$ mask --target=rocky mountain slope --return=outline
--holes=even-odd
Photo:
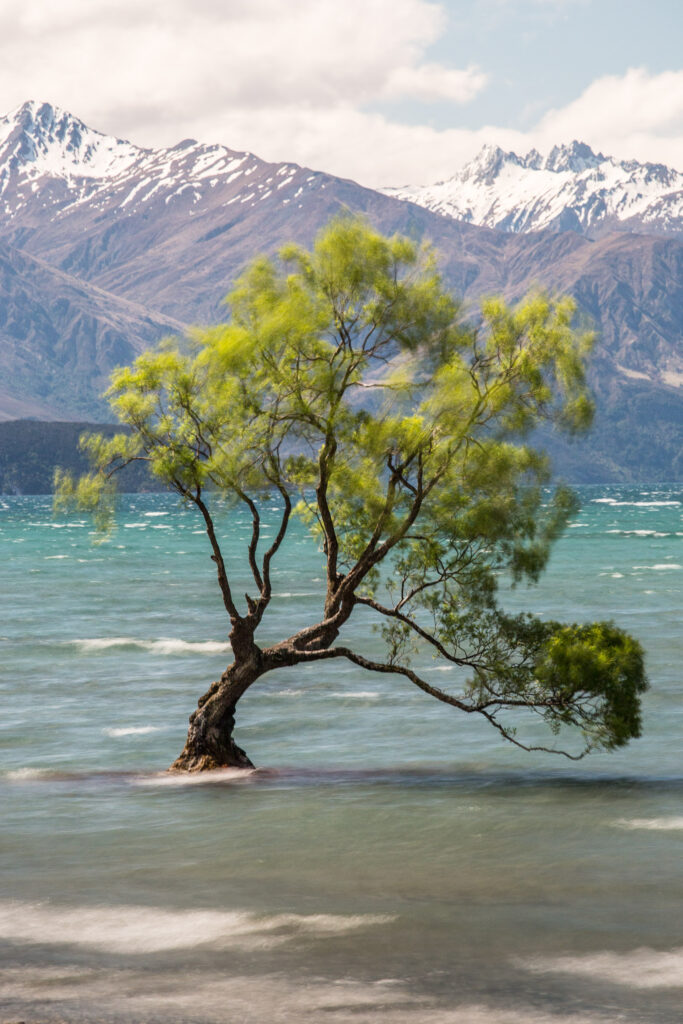
[[[594,238],[573,232],[512,233],[476,226],[332,176],[289,164],[269,164],[252,155],[188,141],[166,150],[148,150],[96,133],[77,119],[46,104],[26,104],[0,122],[0,418],[107,419],[107,407],[99,398],[110,370],[169,333],[182,333],[190,323],[214,322],[226,314],[221,300],[244,264],[258,251],[273,252],[288,239],[309,244],[320,226],[343,208],[363,213],[384,233],[401,232],[434,243],[445,278],[475,314],[479,296],[498,291],[513,301],[538,286],[575,295],[583,313],[601,333],[590,375],[601,407],[595,433],[580,449],[557,447],[562,467],[581,479],[670,478],[683,471],[677,462],[683,442],[679,402],[683,380],[683,241],[674,236],[613,233]]]
[[[66,273],[40,259],[0,241],[0,418],[17,415],[54,419],[64,415],[65,411],[74,416],[87,413],[100,404],[97,397],[106,387],[112,367],[129,363],[144,349],[154,344],[165,334],[176,334],[186,329],[184,324]]]
[[[474,160],[448,180],[431,185],[384,189],[385,194],[421,205],[427,209],[470,223],[512,232],[572,230],[593,238],[614,230],[683,236],[683,173],[660,164],[619,161],[594,152],[585,144],[575,141],[571,145],[555,147],[544,157],[535,149],[523,157],[490,145],[485,146]]]

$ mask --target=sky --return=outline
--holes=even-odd
[[[295,162],[374,186],[432,183],[449,177],[488,143],[522,154],[578,139],[616,158],[667,163],[683,171],[683,4],[677,0],[301,0],[0,0],[0,112],[7,113],[28,99],[46,101],[70,111],[94,128],[148,147],[170,146],[188,137],[250,151],[267,160]]]

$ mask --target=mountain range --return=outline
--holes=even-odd
[[[680,230],[681,174],[657,165],[616,164],[578,144],[557,148],[545,158],[532,153],[522,159],[489,149],[448,184],[453,203],[460,200],[468,210],[433,208],[430,190],[376,190],[292,163],[272,164],[250,154],[188,140],[166,149],[146,149],[92,130],[76,117],[49,104],[29,102],[0,120],[0,419],[105,420],[111,417],[101,396],[112,368],[127,362],[165,335],[183,333],[192,324],[215,322],[226,315],[222,300],[238,273],[257,252],[272,253],[289,239],[308,245],[322,225],[342,209],[362,213],[383,233],[401,232],[434,244],[444,278],[475,316],[479,297],[496,292],[513,302],[535,287],[575,295],[581,316],[600,334],[590,373],[599,411],[591,439],[573,447],[547,437],[562,472],[575,479],[676,479],[683,471],[680,397],[683,384],[683,241]],[[650,205],[637,206],[631,186],[613,186],[604,217],[597,216],[594,194],[579,186],[608,163],[633,182],[651,180]],[[552,208],[557,211],[571,179],[574,199],[549,219],[532,203],[535,173],[559,182]],[[485,223],[496,187],[500,222]],[[511,179],[525,183],[512,199]]]
[[[554,146],[544,157],[534,148],[524,158],[491,145],[484,146],[476,158],[448,180],[431,185],[384,189],[385,194],[416,203],[430,210],[470,223],[516,233],[544,230],[561,231],[571,230],[592,238],[616,231],[683,236],[683,173],[661,164],[620,161],[595,153],[586,144],[575,141],[568,146]]]

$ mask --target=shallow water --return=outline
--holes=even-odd
[[[682,879],[683,801],[681,642],[683,505],[679,490],[583,487],[583,508],[559,545],[540,587],[506,594],[509,605],[568,620],[612,618],[642,639],[653,689],[645,698],[644,737],[619,754],[593,756],[577,764],[508,747],[490,729],[432,701],[407,682],[336,665],[285,671],[264,680],[241,704],[236,738],[263,769],[180,780],[162,772],[182,747],[188,715],[199,695],[230,659],[225,622],[200,524],[168,496],[130,496],[122,501],[119,530],[108,544],[95,546],[86,520],[52,520],[49,498],[0,498],[0,541],[3,567],[1,772],[3,896],[0,905],[2,1019],[10,1020],[381,1021],[411,1024],[541,1024],[546,1021],[679,1022],[683,993]],[[297,530],[278,567],[272,639],[306,621],[319,608],[320,558],[303,530]],[[249,525],[239,513],[226,511],[223,523],[236,553]],[[423,666],[442,687],[451,679],[426,659]],[[373,647],[360,623],[354,639]]]

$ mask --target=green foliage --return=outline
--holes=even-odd
[[[497,604],[500,579],[534,582],[546,566],[551,547],[577,509],[575,497],[563,487],[551,491],[549,460],[528,443],[531,433],[545,419],[567,434],[587,429],[593,408],[585,383],[585,362],[594,339],[573,329],[574,303],[537,293],[512,310],[496,297],[483,302],[479,326],[463,324],[457,302],[443,289],[432,251],[401,237],[384,238],[359,219],[343,215],[322,230],[310,252],[290,244],[275,261],[261,256],[248,267],[226,300],[231,314],[228,323],[195,332],[185,344],[170,340],[114,374],[108,398],[115,413],[131,432],[108,439],[94,435],[83,439],[95,472],[77,484],[67,475],[58,479],[57,505],[76,502],[110,522],[112,476],[124,465],[143,460],[153,475],[201,510],[211,541],[225,603],[234,625],[255,630],[270,600],[269,567],[288,525],[291,505],[315,533],[327,558],[327,585],[319,622],[288,642],[298,660],[329,655],[340,628],[358,604],[369,605],[379,617],[387,652],[383,670],[399,671],[437,698],[485,715],[509,739],[514,735],[498,718],[511,708],[537,711],[554,728],[569,724],[583,729],[587,748],[618,746],[639,733],[638,696],[646,686],[639,644],[610,624],[567,627],[504,614]],[[245,617],[236,609],[204,497],[211,489],[244,503],[254,518],[248,554],[256,588]],[[411,653],[424,646],[472,673],[460,694],[444,694],[409,671]],[[267,489],[279,495],[283,510],[281,531],[259,563],[258,495]]]
[[[534,668],[535,677],[542,690],[558,699],[557,710],[553,709],[554,721],[573,723],[577,702],[583,710],[585,731],[592,745],[612,749],[624,745],[632,738],[640,736],[641,725],[639,696],[647,689],[642,646],[611,622],[596,622],[588,625],[563,626],[553,623],[554,630]]]
[[[54,474],[54,497],[53,506],[56,514],[78,510],[87,512],[92,515],[97,529],[103,540],[110,531],[113,525],[115,508],[115,487],[100,473],[88,473],[75,480],[72,473],[56,468]]]

